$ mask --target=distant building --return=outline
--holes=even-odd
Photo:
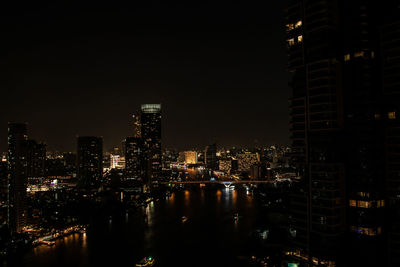
[[[238,167],[238,171],[241,172],[249,172],[252,166],[257,163],[259,162],[259,157],[257,153],[253,153],[247,152],[245,153],[243,153],[237,154]]]
[[[229,174],[231,172],[232,166],[232,160],[230,159],[225,159],[223,160],[219,160],[219,170],[225,172]]]
[[[207,146],[206,147],[204,153],[204,158],[206,167],[211,170],[217,170],[218,168],[217,149],[217,147],[215,143],[214,144]]]
[[[101,137],[86,136],[78,137],[77,144],[77,174],[79,181],[80,186],[84,187],[88,187],[96,185],[102,180],[102,176],[103,146],[103,141]]]
[[[7,200],[8,196],[8,176],[7,165],[7,161],[1,161],[0,159],[0,225],[6,224],[7,222],[8,204]]]
[[[72,178],[76,177],[76,164],[77,158],[76,153],[68,152],[64,152],[66,153],[63,153],[64,166],[65,168],[66,176],[68,176]]]
[[[198,162],[197,152],[195,151],[185,151],[184,153],[185,159],[185,163],[188,164],[197,164]]]
[[[145,183],[151,187],[153,181],[159,180],[161,173],[161,163],[162,159],[161,140],[161,104],[143,104],[141,107],[141,116],[140,120],[141,124],[141,136],[143,143],[143,161],[145,172]]]
[[[143,163],[142,165],[143,159],[142,142],[141,138],[135,137],[127,137],[125,143],[125,173],[126,179],[131,180],[129,179],[137,180],[142,179],[143,173]]]
[[[186,152],[183,151],[179,152],[177,162],[182,163],[186,162],[185,161],[185,153]]]
[[[254,180],[263,180],[267,178],[267,168],[265,163],[259,162],[261,163],[257,163],[251,166],[250,171],[250,178]]]
[[[28,140],[27,141],[27,177],[30,178],[43,178],[45,175],[46,149],[46,145],[42,143],[38,143],[34,140],[30,139]]]
[[[8,201],[9,205],[8,210],[8,223],[12,232],[21,232],[26,225],[27,215],[27,201],[26,197],[27,181],[27,142],[28,138],[27,133],[27,124],[23,123],[8,123],[8,182],[9,186],[8,191]]]
[[[133,116],[134,121],[133,126],[133,137],[136,138],[141,138],[141,114],[140,112],[136,112]]]

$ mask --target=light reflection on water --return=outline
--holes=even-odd
[[[240,253],[239,249],[247,247],[245,241],[253,225],[255,210],[252,204],[253,196],[247,196],[245,190],[230,189],[228,190],[222,187],[220,189],[196,188],[192,190],[184,190],[173,193],[164,201],[151,202],[137,211],[129,214],[123,212],[120,217],[112,217],[112,224],[109,223],[109,217],[103,218],[103,223],[96,226],[87,234],[76,234],[67,236],[57,241],[54,247],[40,246],[33,249],[31,255],[25,257],[25,262],[29,261],[29,266],[39,267],[54,266],[72,266],[97,266],[101,263],[118,266],[127,261],[129,266],[134,266],[135,262],[145,256],[152,255],[157,258],[160,266],[170,266],[161,262],[170,262],[181,257],[194,257],[193,253],[199,246],[203,249],[207,247],[207,252],[202,254],[201,262],[212,259],[214,251],[222,250],[229,250],[227,257],[233,258]],[[241,217],[235,222],[233,215],[238,212]],[[188,217],[187,221],[182,221],[182,216]],[[79,262],[86,262],[83,265]],[[58,255],[63,255],[60,259]]]

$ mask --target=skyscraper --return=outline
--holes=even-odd
[[[30,139],[27,142],[27,177],[30,178],[41,178],[45,176],[45,171],[46,151],[46,145],[42,143],[38,143],[34,140]]]
[[[142,177],[143,171],[142,164],[143,160],[142,155],[143,157],[142,148],[142,143],[141,138],[131,137],[127,137],[125,143],[125,175],[127,180],[133,179],[134,180],[138,180],[144,178]]]
[[[387,168],[395,168],[393,173],[399,173],[385,151],[387,144],[394,144],[399,137],[399,132],[387,127],[396,124],[395,113],[399,106],[396,96],[400,91],[398,85],[391,83],[399,72],[394,59],[386,70],[388,59],[383,58],[385,47],[392,46],[387,51],[392,59],[396,58],[396,45],[392,42],[399,37],[398,27],[391,28],[390,40],[385,41],[385,32],[381,37],[380,32],[387,22],[379,19],[382,15],[388,15],[390,9],[396,10],[396,5],[390,5],[392,1],[294,0],[287,9],[287,43],[289,55],[288,69],[292,74],[291,122],[292,158],[302,177],[297,193],[292,194],[292,218],[296,236],[293,241],[296,256],[309,264],[332,264],[343,265],[346,257],[347,264],[372,264],[385,258],[384,226],[385,210],[385,182],[389,173]],[[383,89],[389,85],[391,98],[384,95],[389,91]],[[391,77],[382,85],[382,75]]]
[[[151,186],[152,182],[157,180],[161,174],[161,162],[162,158],[161,141],[161,104],[143,104],[141,107],[141,136],[143,143],[143,161],[145,172],[145,183]]]
[[[218,162],[216,154],[217,152],[217,148],[215,142],[214,144],[207,146],[206,147],[204,152],[205,158],[204,156],[206,168],[207,167],[211,170],[217,170],[218,168]]]
[[[27,125],[24,123],[8,123],[8,186],[9,184],[8,193],[8,201],[9,205],[8,210],[8,224],[12,232],[21,232],[23,228],[26,224],[27,214],[26,192],[27,184]]]
[[[102,170],[103,150],[103,141],[101,137],[87,136],[82,136],[77,138],[77,174],[79,181],[80,186],[88,188],[89,187],[97,185],[101,182],[103,169]]]

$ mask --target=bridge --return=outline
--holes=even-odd
[[[273,183],[273,181],[259,180],[210,180],[202,181],[194,180],[190,180],[188,181],[175,181],[165,182],[161,182],[161,184],[209,184],[222,184],[227,188],[228,188],[233,184],[264,184]]]

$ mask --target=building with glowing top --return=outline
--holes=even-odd
[[[141,127],[141,136],[143,148],[143,164],[145,172],[144,177],[145,177],[144,181],[147,185],[151,186],[153,181],[157,181],[160,177],[161,173],[162,154],[161,143],[161,122],[162,117],[161,112],[161,104],[142,104],[141,107],[140,121]]]

